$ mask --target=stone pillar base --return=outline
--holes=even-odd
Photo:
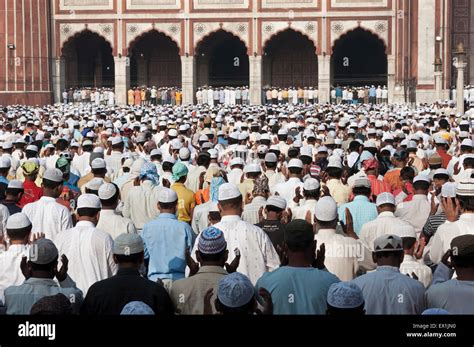
[[[114,57],[115,65],[115,93],[116,103],[119,105],[127,105],[127,92],[129,88],[130,84],[130,65],[128,57]]]
[[[249,97],[251,105],[260,105],[262,102],[262,56],[249,56]]]
[[[330,95],[331,83],[330,79],[331,77],[330,68],[331,55],[318,55],[318,93],[319,103],[326,103],[330,102]]]
[[[194,104],[194,100],[196,85],[196,61],[194,56],[181,56],[182,72],[182,104],[187,105]]]
[[[63,57],[59,57],[54,60],[53,77],[52,75],[53,81],[53,85],[54,103],[58,103],[62,102],[62,94],[66,87],[66,62]]]

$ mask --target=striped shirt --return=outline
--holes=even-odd
[[[446,215],[443,210],[441,213],[429,216],[422,230],[423,235],[424,235],[428,238],[429,238],[433,237],[437,230],[439,226],[443,224],[447,219]]]

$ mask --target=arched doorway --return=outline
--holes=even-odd
[[[181,87],[181,63],[178,46],[171,38],[166,35],[155,30],[152,30],[141,36],[132,43],[129,51],[130,57],[130,80],[132,86]]]
[[[314,44],[308,37],[299,32],[292,29],[288,29],[273,36],[267,43],[264,48],[263,61],[263,86],[288,87],[292,86],[299,87],[314,87],[318,85],[318,62]]]
[[[387,57],[385,44],[379,37],[371,32],[361,28],[357,28],[341,36],[335,43],[333,47],[333,53],[331,57],[331,65],[332,85],[338,85],[360,86],[369,85],[387,85]]]
[[[245,43],[240,40],[237,36],[223,30],[218,30],[205,38],[199,43],[196,50],[197,76],[197,86],[209,85],[218,87],[223,86],[243,86],[249,84],[249,60]]]
[[[65,59],[66,67],[66,87],[114,87],[115,81],[113,50],[110,44],[101,36],[88,30],[85,30],[69,39],[63,46],[62,53]]]

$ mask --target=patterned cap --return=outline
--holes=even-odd
[[[238,272],[236,272],[225,276],[221,278],[218,285],[218,289],[217,296],[220,302],[227,307],[234,308],[241,307],[249,303],[255,294],[255,290],[253,285],[248,277]]]
[[[221,252],[227,248],[227,243],[221,230],[211,226],[202,231],[199,240],[198,245],[198,249],[201,253],[206,254],[217,254]]]
[[[333,283],[330,287],[327,296],[327,303],[331,306],[336,308],[347,309],[356,308],[362,306],[364,303],[364,298],[361,290],[356,284],[349,282],[339,282],[337,283]]]
[[[471,178],[463,180],[457,185],[456,191],[456,194],[460,196],[474,196],[474,178]]]

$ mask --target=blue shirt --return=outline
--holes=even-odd
[[[177,280],[185,277],[185,270],[186,266],[185,257],[185,250],[193,247],[195,235],[190,225],[182,221],[178,221],[175,215],[167,213],[162,213],[156,219],[145,224],[141,235],[145,244],[144,255],[145,259],[149,259],[148,274],[148,278],[155,282],[157,278]]]
[[[336,97],[342,97],[343,94],[342,89],[343,88],[338,87],[337,86],[335,90],[336,92]]]
[[[327,308],[327,295],[330,285],[340,281],[335,275],[327,271],[309,267],[299,267],[283,266],[273,271],[264,273],[262,277],[257,281],[256,286],[257,291],[262,287],[269,291],[272,298],[274,314],[314,314],[325,315]]]
[[[361,230],[362,226],[366,223],[376,219],[378,215],[377,209],[375,204],[369,201],[368,197],[361,195],[357,195],[352,202],[346,203],[340,206],[338,209],[339,220],[346,224],[345,215],[345,209],[348,208],[352,216],[353,220],[354,231],[358,235]]]
[[[9,181],[6,177],[2,176],[0,176],[0,183],[4,183],[4,184],[8,185]]]
[[[376,88],[374,87],[372,88],[370,88],[369,91],[369,97],[376,97]]]

